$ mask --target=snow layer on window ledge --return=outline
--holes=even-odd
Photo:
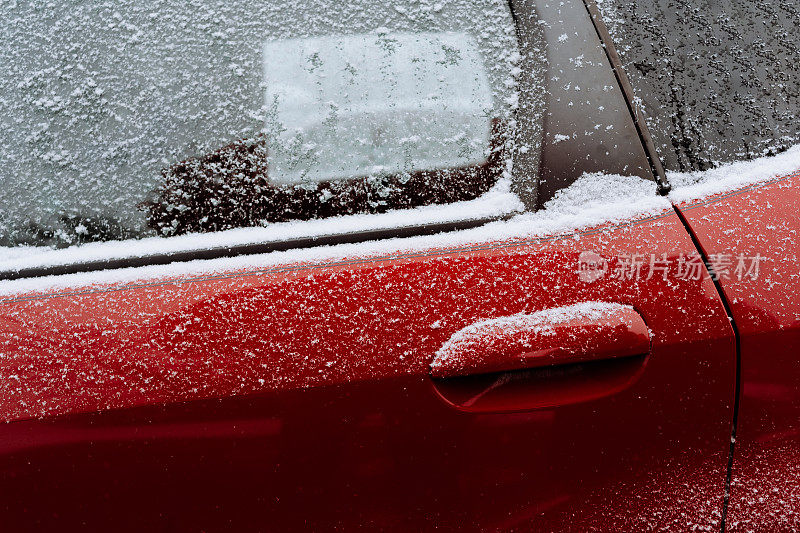
[[[778,177],[786,176],[800,170],[800,143],[780,154],[747,161],[726,164],[712,170],[682,173],[676,172],[671,172],[667,174],[673,189],[669,196],[676,203],[684,203],[703,199],[708,197],[742,188]]]
[[[254,255],[110,270],[96,272],[6,281],[0,281],[0,296],[112,284],[116,285],[158,279],[176,279],[218,273],[261,269],[286,265],[298,265],[363,258],[388,257],[400,253],[419,252],[546,236],[577,233],[590,228],[658,215],[672,209],[669,199],[657,196],[654,182],[628,176],[597,174],[586,174],[571,186],[562,190],[538,212],[520,214],[509,220],[490,223],[477,228],[425,236],[392,239],[274,252]],[[231,241],[222,241],[226,232],[214,235],[214,245],[229,245]],[[463,210],[463,206],[454,203],[451,207],[456,211]],[[76,253],[77,248],[63,251]],[[150,250],[137,250],[141,253],[150,253]],[[77,255],[74,260],[87,260]],[[320,221],[324,225],[332,221]],[[127,246],[131,243],[118,243]]]
[[[504,177],[490,190],[475,200],[443,205],[432,205],[404,210],[395,210],[379,214],[359,214],[304,221],[296,221],[271,224],[265,227],[240,228],[211,233],[198,233],[166,238],[154,237],[136,240],[93,243],[56,250],[46,247],[0,248],[0,271],[68,264],[102,260],[127,258],[268,242],[276,242],[311,237],[342,235],[357,232],[421,225],[454,222],[462,220],[497,217],[525,210],[523,204],[510,190],[510,180]]]

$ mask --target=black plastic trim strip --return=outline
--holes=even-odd
[[[330,235],[315,236],[286,240],[252,243],[233,246],[190,250],[130,257],[64,264],[0,271],[0,280],[11,280],[61,275],[154,265],[163,265],[194,260],[205,260],[282,251],[293,249],[357,243],[380,239],[399,238],[437,234],[479,227],[488,223],[510,218],[514,213],[504,216],[488,217],[451,222],[417,225]]]
[[[635,102],[635,94],[632,86],[624,70],[621,60],[595,0],[583,0],[609,61],[612,66],[615,76],[622,91],[647,157],[657,184],[658,194],[667,195],[672,190],[669,182],[643,115]]]

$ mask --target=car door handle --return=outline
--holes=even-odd
[[[476,411],[498,411],[521,410],[574,403],[613,394],[634,382],[643,369],[650,351],[650,333],[641,315],[630,306],[601,302],[588,302],[570,306],[488,320],[471,325],[455,333],[437,353],[430,367],[437,393],[449,403],[463,410]]]

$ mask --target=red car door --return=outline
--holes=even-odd
[[[582,1],[515,3],[517,28],[523,36],[541,33],[549,63],[538,188],[517,191],[523,200],[543,209],[476,228],[437,234],[163,265],[67,265],[59,271],[17,269],[0,286],[0,519],[8,531],[136,531],[457,530],[626,531],[718,528],[722,517],[736,385],[736,342],[729,315],[689,232],[669,201],[657,195],[651,167],[608,57],[615,58]],[[523,149],[517,162],[534,156]]]
[[[588,251],[608,261],[609,272],[626,269],[629,253],[692,257],[694,246],[676,214],[667,209],[657,215],[540,238],[491,242],[303,264],[278,264],[274,266],[3,297],[3,451],[3,521],[19,531],[77,527],[262,530],[383,528],[388,529],[472,529],[635,530],[652,526],[715,525],[720,520],[732,416],[735,353],[731,325],[711,280],[656,276],[627,279],[606,275],[589,284],[577,272],[580,257]],[[480,320],[534,313],[587,302],[627,305],[642,318],[652,339],[648,352],[624,358],[532,370],[508,382],[509,392],[491,382],[450,382],[472,397],[494,391],[505,398],[482,409],[459,408],[459,397],[430,378],[430,363],[452,334]]]
[[[800,369],[797,356],[800,350],[800,273],[798,269],[797,236],[800,229],[800,193],[800,165],[793,149],[779,169],[773,170],[774,162],[766,161],[749,165],[749,179],[733,185],[717,184],[715,194],[707,194],[696,200],[686,199],[678,205],[718,272],[719,281],[734,317],[740,343],[738,413],[732,468],[731,495],[728,517],[729,531],[746,531],[754,529],[791,530],[798,528],[796,508],[797,484],[797,467],[800,451],[798,435],[800,415]],[[730,169],[730,177],[736,182],[737,170]],[[693,196],[690,189],[680,195]]]

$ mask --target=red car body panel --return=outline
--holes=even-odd
[[[796,468],[800,457],[800,267],[798,241],[800,234],[800,171],[754,185],[680,208],[696,234],[707,255],[763,256],[759,276],[740,279],[736,276],[720,276],[720,283],[727,297],[740,336],[741,364],[741,391],[733,467],[729,521],[731,531],[769,530],[786,531],[800,529],[800,515],[797,504],[800,493],[800,474]]]
[[[688,521],[708,527],[718,524],[721,513],[735,389],[735,340],[724,306],[711,280],[655,276],[629,279],[605,276],[588,283],[577,273],[580,254],[589,250],[607,259],[610,271],[628,254],[692,254],[696,248],[675,212],[573,234],[318,264],[292,265],[187,278],[79,288],[57,293],[5,297],[0,304],[0,417],[0,453],[2,522],[17,530],[203,530],[266,531],[374,528],[401,530],[640,530],[651,526],[675,527]],[[593,301],[617,303],[635,307],[653,336],[650,353],[624,387],[592,398],[563,395],[559,405],[521,412],[466,413],[444,401],[428,370],[435,354],[455,332],[478,321]],[[523,379],[531,388],[559,381],[567,388],[626,370],[630,357],[607,362],[533,371]]]

